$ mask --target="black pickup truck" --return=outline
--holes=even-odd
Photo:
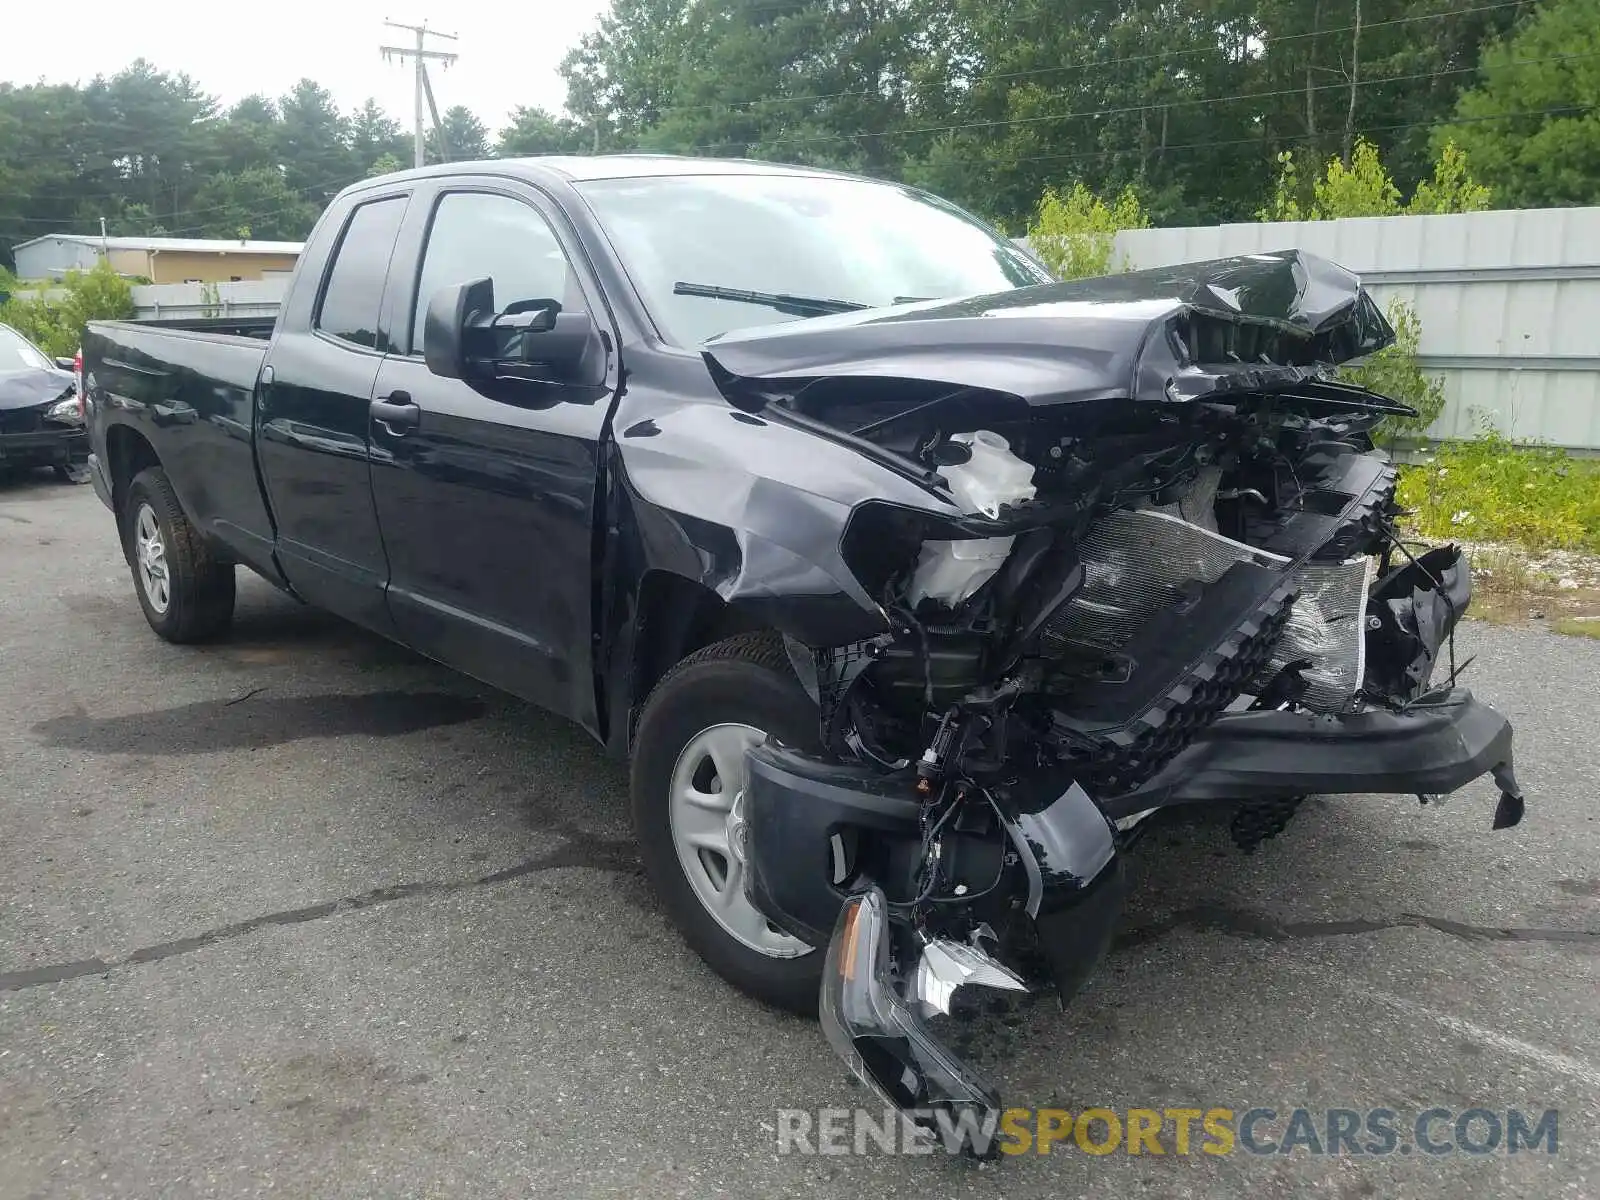
[[[1354,275],[1294,250],[1062,284],[1025,252],[956,207],[903,185],[768,164],[621,155],[458,164],[370,179],[339,194],[310,236],[275,323],[91,324],[83,354],[95,488],[112,511],[148,623],[175,643],[220,636],[229,624],[240,563],[294,595],[575,721],[632,765],[632,808],[644,862],[664,905],[712,968],[764,1001],[820,1014],[829,1040],[867,1083],[920,1119],[994,1122],[999,1097],[928,1030],[963,985],[1074,992],[1101,958],[1121,910],[1126,851],[1151,815],[1179,804],[1225,805],[1246,850],[1278,830],[1308,793],[1442,794],[1491,773],[1500,791],[1496,828],[1522,818],[1507,721],[1456,685],[1452,632],[1470,598],[1469,572],[1457,547],[1412,552],[1396,533],[1395,469],[1372,442],[1376,425],[1405,406],[1335,379],[1334,367],[1388,345],[1394,333]]]

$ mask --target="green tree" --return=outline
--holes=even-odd
[[[1479,211],[1490,208],[1493,193],[1474,178],[1464,152],[1452,142],[1444,143],[1430,177],[1419,181],[1410,201],[1403,203],[1401,193],[1374,144],[1358,137],[1348,163],[1335,155],[1308,184],[1301,180],[1298,157],[1286,151],[1278,156],[1279,169],[1271,200],[1255,214],[1262,221],[1298,221],[1409,214],[1417,215]]]
[[[1477,182],[1469,172],[1465,153],[1452,141],[1446,140],[1443,144],[1431,178],[1420,181],[1406,211],[1417,215],[1482,211],[1491,207],[1492,193],[1490,189]]]
[[[358,178],[388,153],[410,157],[410,144],[393,120],[370,102],[347,119],[337,111],[325,89],[305,80],[280,102],[249,95],[224,112],[192,80],[139,60],[123,71],[81,85],[0,85],[0,261],[10,260],[10,247],[48,232],[98,233],[102,219],[113,235],[206,234],[233,237],[244,227],[261,236],[297,237],[304,233],[306,210],[318,211],[337,188]]]
[[[276,167],[280,161],[280,135],[276,105],[270,98],[253,94],[241,100],[229,109],[212,133],[212,150],[209,156],[213,171],[236,173],[264,167]]]
[[[302,240],[308,235],[321,210],[318,205],[306,200],[289,187],[282,172],[274,167],[257,167],[234,174],[220,173],[207,180],[196,196],[195,215],[201,221],[194,236],[230,239]]]
[[[507,157],[580,153],[591,149],[591,137],[570,118],[557,118],[541,108],[519,107],[511,114],[511,122],[499,133],[495,148],[496,157]]]
[[[440,126],[431,128],[427,131],[425,148],[427,158],[433,162],[454,161],[469,161],[488,158],[487,129],[467,107],[456,105],[446,110],[440,117]]]
[[[412,138],[403,132],[398,122],[382,110],[373,99],[369,99],[351,115],[349,125],[349,139],[350,153],[355,165],[367,175],[386,173],[373,168],[381,161],[392,160],[397,164],[408,163],[412,155]],[[389,169],[399,169],[398,165]]]
[[[370,178],[403,170],[409,165],[393,154],[385,153],[377,158],[368,168],[366,172],[366,177]]]
[[[1147,228],[1149,220],[1134,190],[1128,186],[1109,204],[1092,193],[1080,182],[1064,195],[1047,188],[1028,232],[1029,243],[1037,256],[1062,280],[1110,274],[1113,263],[1115,234],[1122,229]]]
[[[1108,199],[1132,186],[1155,224],[1237,221],[1291,201],[1309,213],[1326,163],[1336,155],[1346,173],[1325,186],[1360,191],[1362,138],[1376,148],[1395,191],[1419,211],[1468,207],[1452,186],[1443,147],[1451,138],[1503,204],[1579,202],[1596,198],[1597,0],[1455,5],[1435,0],[875,0],[615,0],[565,61],[566,113],[517,113],[494,144],[498,153],[652,150],[761,157],[858,170],[924,185],[1019,233],[1027,227],[1047,186],[1066,196],[1076,183]],[[82,86],[0,84],[0,259],[18,242],[59,230],[182,233],[246,224],[258,231],[281,197],[253,205],[234,183],[248,172],[277,169],[294,197],[320,208],[338,187],[413,155],[409,139],[375,103],[342,115],[317,81],[304,80],[278,101],[249,96],[224,112],[190,79],[142,61]],[[456,113],[447,142],[456,158],[483,152],[490,141],[471,114]],[[1285,153],[1299,170],[1287,194],[1271,165]]]
[[[1401,213],[1400,193],[1380,158],[1377,146],[1358,137],[1347,161],[1335,156],[1328,161],[1321,177],[1313,182],[1312,219],[1334,219],[1344,217],[1390,216]]]
[[[563,61],[561,69],[568,86],[567,109],[578,123],[596,133],[604,149],[630,146],[639,131],[658,123],[668,106],[683,99],[675,94],[679,74],[701,68],[717,36],[704,21],[700,5],[686,0],[615,0]]]
[[[20,88],[0,82],[0,247],[6,247],[63,227],[86,196],[82,191],[86,175],[112,177],[112,162],[96,144],[82,92],[69,86],[32,85]],[[109,187],[109,182],[97,182],[100,188]]]
[[[1456,142],[1501,203],[1514,207],[1600,204],[1600,0],[1546,0],[1510,35],[1484,48],[1477,85],[1462,95],[1455,109],[1455,122],[1442,125],[1434,136],[1439,143]]]
[[[217,103],[184,74],[169,75],[141,58],[109,79],[97,78],[83,91],[85,132],[99,144],[95,162],[106,164],[94,181],[126,203],[143,205],[159,219],[171,222],[186,209],[205,176],[211,152],[211,127],[217,115]]]
[[[989,0],[617,0],[564,64],[571,116],[599,147],[758,156],[858,169],[927,186],[1016,230],[1027,224],[1045,187],[1081,182],[1096,195],[1113,196],[1131,184],[1158,224],[1241,220],[1273,201],[1269,165],[1280,152],[1294,153],[1308,178],[1335,154],[1350,167],[1359,138],[1377,146],[1399,192],[1411,193],[1433,168],[1428,131],[1449,113],[1475,65],[1480,42],[1511,27],[1517,5],[1447,5],[1438,0],[1017,0],[998,5]]]
[[[279,144],[284,170],[284,180],[290,190],[303,199],[320,206],[347,184],[362,175],[367,163],[357,164],[351,152],[349,120],[338,111],[329,92],[313,80],[303,78],[279,103],[280,121]]]

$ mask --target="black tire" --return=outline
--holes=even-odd
[[[718,975],[756,999],[799,1015],[816,1016],[825,953],[821,946],[795,958],[769,957],[737,940],[711,916],[688,880],[674,844],[669,806],[670,782],[679,757],[699,733],[721,723],[749,724],[797,748],[819,748],[817,709],[796,678],[777,635],[759,633],[736,636],[693,653],[670,670],[650,693],[635,734],[631,775],[631,812],[643,862],[656,893],[689,944]]]
[[[124,505],[122,524],[125,551],[139,602],[152,629],[163,638],[173,643],[191,643],[213,638],[224,632],[232,621],[235,599],[235,570],[232,564],[219,560],[186,516],[162,468],[152,466],[140,472],[130,484]],[[168,586],[166,607],[162,609],[147,587],[136,546],[139,515],[146,506],[150,509],[163,543]]]

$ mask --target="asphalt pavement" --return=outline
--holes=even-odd
[[[145,626],[107,514],[90,491],[40,478],[0,485],[0,1196],[406,1196],[1233,1197],[1593,1197],[1600,1194],[1600,642],[1468,623],[1461,640],[1471,686],[1514,719],[1529,816],[1520,828],[1493,833],[1487,780],[1428,808],[1411,798],[1317,799],[1254,856],[1239,855],[1215,820],[1159,828],[1138,847],[1135,896],[1109,963],[1069,1010],[1043,997],[962,1021],[951,1034],[1016,1104],[1067,1110],[1271,1109],[1252,1145],[1284,1143],[1296,1107],[1321,1131],[1329,1109],[1398,1113],[1400,1147],[1388,1154],[1330,1140],[1280,1153],[1177,1153],[1169,1125],[1164,1152],[1090,1154],[1073,1140],[980,1166],[944,1155],[779,1153],[780,1111],[871,1105],[809,1022],[769,1012],[721,983],[684,947],[653,901],[629,837],[623,772],[577,730],[242,577],[237,624],[230,639],[204,648],[165,645]],[[1549,1139],[1519,1152],[1449,1149],[1456,1114],[1558,1114]],[[1412,1116],[1437,1107],[1445,1154],[1412,1146]],[[1465,1141],[1488,1141],[1483,1115]]]

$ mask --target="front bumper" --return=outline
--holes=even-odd
[[[1502,790],[1495,828],[1518,824],[1525,808],[1512,771],[1512,729],[1504,717],[1463,689],[1440,689],[1400,711],[1377,710],[1336,717],[1273,710],[1227,714],[1141,790],[1097,804],[1076,784],[1043,806],[1005,813],[1006,830],[1029,885],[1023,904],[1063,1002],[1071,998],[1105,957],[1124,907],[1125,877],[1110,819],[1172,804],[1260,799],[1310,793],[1449,792],[1489,772]],[[871,882],[847,895],[824,881],[828,837],[860,816],[881,828],[913,819],[886,794],[851,797],[844,769],[762,745],[747,752],[751,771],[746,801],[751,839],[747,883],[753,899],[779,923],[818,942],[818,924],[834,913],[818,1008],[825,1037],[856,1076],[915,1123],[932,1129],[950,1149],[985,1157],[995,1152],[995,1130],[1004,1110],[995,1088],[934,1036],[901,988],[914,968],[917,940],[892,926],[883,891]]]
[[[88,454],[89,444],[87,434],[81,427],[63,427],[16,433],[0,433],[0,466],[26,466],[62,465],[84,461]]]
[[[1465,689],[1443,689],[1423,695],[1401,710],[1373,709],[1339,716],[1274,710],[1230,713],[1221,716],[1149,781],[1129,794],[1100,800],[1101,807],[1113,820],[1169,805],[1205,802],[1231,802],[1314,794],[1410,794],[1428,796],[1452,792],[1487,773],[1493,776],[1503,796],[1493,824],[1499,829],[1520,822],[1524,805],[1513,774],[1513,731],[1508,719]]]
[[[1097,922],[1052,920],[1051,910],[1070,908],[1094,890],[1114,891],[1105,818],[1116,820],[1167,806],[1264,800],[1316,794],[1391,794],[1435,796],[1452,792],[1487,774],[1493,777],[1502,795],[1492,825],[1501,829],[1520,822],[1525,806],[1513,772],[1513,728],[1503,715],[1464,689],[1442,689],[1420,697],[1402,710],[1374,709],[1340,716],[1273,710],[1225,713],[1135,792],[1092,799],[1071,781],[1028,789],[1053,801],[1037,811],[1012,815],[1013,841],[1031,881],[1045,881],[1044,893],[1031,896],[1028,906],[1063,991],[1074,991],[1082,976],[1074,960],[1099,958],[1109,931]],[[746,885],[753,902],[781,928],[815,945],[824,942],[836,926],[849,886],[830,881],[830,841],[847,828],[915,839],[920,806],[910,782],[857,766],[831,764],[771,744],[747,751],[746,813],[749,844]],[[1078,949],[1050,952],[1060,938],[1082,940]],[[1117,904],[1091,906],[1100,915]]]
[[[832,838],[848,829],[916,839],[921,805],[911,781],[881,774],[867,767],[830,763],[766,742],[747,751],[746,829],[748,840],[745,887],[754,905],[788,933],[814,945],[825,944],[835,927],[849,889],[831,879]]]
[[[1076,993],[1106,955],[1123,911],[1126,881],[1112,820],[1171,804],[1248,801],[1306,794],[1402,793],[1436,796],[1490,773],[1501,791],[1493,827],[1517,825],[1525,809],[1512,767],[1512,729],[1506,718],[1462,689],[1445,688],[1426,694],[1400,710],[1378,709],[1339,716],[1274,710],[1225,714],[1138,791],[1096,802],[1075,782],[1053,798],[1043,779],[1033,791],[1042,803],[1004,806],[1003,825],[1028,886],[1022,902],[1063,1003]],[[920,806],[906,780],[818,760],[768,744],[748,750],[746,887],[754,903],[782,928],[828,949],[819,1007],[827,1041],[862,1081],[918,1124],[932,1127],[948,1145],[983,1157],[992,1152],[994,1128],[1003,1110],[995,1089],[933,1035],[903,989],[921,950],[914,935],[892,923],[882,889],[871,879],[837,884],[829,881],[829,841],[850,825],[914,838]]]

